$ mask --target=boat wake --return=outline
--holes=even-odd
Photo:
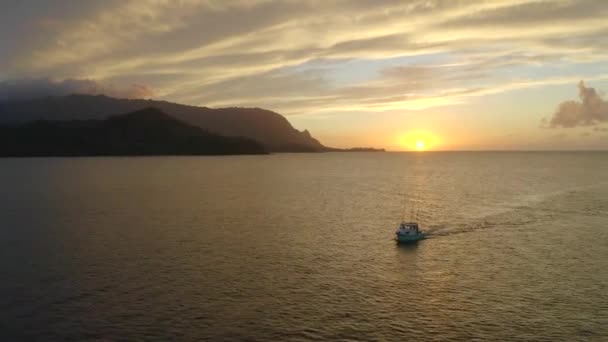
[[[468,222],[446,223],[440,222],[426,226],[424,230],[428,238],[433,238],[475,232],[497,228],[515,228],[535,223],[546,222],[579,215],[586,216],[608,216],[608,199],[601,195],[606,192],[600,190],[596,187],[579,187],[536,197],[536,201],[530,198],[525,201],[520,201],[518,206],[507,206],[502,210],[498,210],[488,215],[472,218]]]

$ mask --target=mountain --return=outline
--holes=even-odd
[[[118,99],[100,95],[69,95],[61,97],[48,97],[30,100],[0,102],[0,124],[13,123],[22,123],[38,120],[97,120],[104,119],[110,116],[140,110],[151,107],[157,108],[186,123],[226,136],[240,136],[250,138],[260,142],[271,152],[304,152],[323,151],[327,150],[320,142],[312,137],[308,131],[297,131],[281,114],[258,108],[222,108],[216,109],[183,105],[164,101]]]
[[[132,155],[213,155],[236,154],[266,154],[263,145],[251,139],[239,137],[227,137],[208,132],[198,127],[187,124],[176,119],[155,108],[148,108],[127,114],[112,116],[104,120],[82,120],[54,121],[40,120],[22,124],[10,124],[0,125],[0,156],[94,156],[109,155],[113,156]]]

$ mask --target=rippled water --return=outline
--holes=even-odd
[[[232,157],[0,159],[0,340],[206,340],[309,341],[313,340],[444,341],[454,340],[607,341],[608,333],[608,153],[330,153]],[[416,214],[431,237],[413,246],[399,246],[391,239],[403,212]]]

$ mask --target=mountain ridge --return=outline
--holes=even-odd
[[[67,120],[59,121],[39,120],[21,124],[20,123],[0,125],[0,157],[70,156],[106,156],[203,155],[260,154],[268,153],[261,144],[251,139],[239,137],[224,137],[185,123],[153,107],[129,113],[114,115],[102,120]]]
[[[24,123],[39,120],[101,120],[112,116],[136,111],[151,107],[157,108],[181,121],[224,136],[246,137],[261,142],[269,152],[318,152],[331,150],[323,145],[306,130],[300,131],[294,128],[285,117],[275,112],[260,108],[246,108],[240,107],[214,108],[185,105],[166,101],[137,99],[119,99],[103,95],[72,94],[64,96],[48,97],[26,100],[0,101],[0,124],[7,124]]]

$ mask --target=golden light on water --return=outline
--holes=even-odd
[[[412,131],[406,133],[399,137],[399,145],[405,149],[409,150],[420,151],[430,150],[438,146],[439,142],[439,138],[435,135],[429,132],[425,131]]]

